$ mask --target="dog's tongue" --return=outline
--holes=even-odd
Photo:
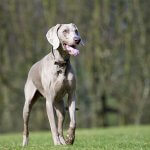
[[[72,47],[68,45],[66,45],[66,48],[70,55],[77,56],[79,54],[79,50]]]

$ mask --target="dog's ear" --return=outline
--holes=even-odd
[[[48,41],[53,47],[53,49],[57,49],[59,46],[60,42],[58,37],[57,32],[61,25],[59,24],[57,24],[57,25],[49,29],[49,30],[46,35],[46,37]]]

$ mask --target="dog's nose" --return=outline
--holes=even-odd
[[[79,44],[81,40],[79,37],[74,37],[74,40],[76,44]]]

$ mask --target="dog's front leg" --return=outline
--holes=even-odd
[[[69,94],[68,97],[69,108],[70,122],[69,128],[67,132],[67,136],[66,143],[69,144],[73,144],[75,138],[75,134],[76,122],[76,116],[75,112],[76,104],[76,99],[75,92],[73,92]]]
[[[54,143],[54,145],[61,145],[61,143],[58,136],[58,132],[56,126],[54,114],[53,99],[52,101],[51,97],[48,96],[46,99],[46,105],[47,113],[50,124],[52,135]]]

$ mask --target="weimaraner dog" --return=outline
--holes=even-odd
[[[71,55],[75,56],[79,54],[79,50],[76,49],[76,47],[79,43],[83,44],[77,28],[75,24],[69,23],[71,24],[58,24],[49,30],[46,35],[48,41],[52,46],[52,51],[47,55],[39,61],[32,66],[28,74],[28,77],[25,86],[24,90],[25,96],[25,102],[23,110],[24,129],[23,134],[23,146],[28,145],[29,131],[28,126],[31,109],[34,103],[39,96],[43,96],[46,100],[46,108],[49,121],[51,129],[54,145],[69,144],[73,144],[75,138],[76,118],[75,114],[76,104],[76,98],[75,94],[76,86],[76,80],[74,72],[70,63],[70,57]],[[63,98],[67,93],[68,97],[68,106],[70,119],[70,123],[66,139],[64,139],[63,132],[63,126],[65,111],[64,103]],[[57,115],[58,120],[58,124],[56,127],[54,112],[55,110]]]

